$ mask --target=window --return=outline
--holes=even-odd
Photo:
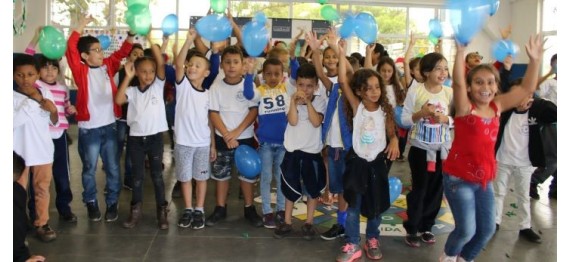
[[[268,18],[290,18],[291,16],[289,11],[290,9],[290,2],[278,2],[256,1],[231,1],[230,8],[234,17],[253,17],[255,13],[260,11],[264,13]]]
[[[52,0],[51,3],[51,22],[66,27],[76,25],[83,13],[91,13],[95,19],[94,23],[89,25],[95,27],[105,27],[109,25],[110,11],[109,0]],[[114,2],[121,1],[122,0],[118,0]]]

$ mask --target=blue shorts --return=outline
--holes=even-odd
[[[313,199],[318,198],[324,190],[326,186],[326,173],[324,163],[320,153],[312,154],[297,150],[293,152],[286,152],[281,165],[282,178],[281,176],[281,188],[283,193],[287,200],[295,202],[302,197],[303,188],[301,184],[302,183],[308,195]]]
[[[348,151],[341,148],[337,148],[327,147],[328,172],[329,180],[329,189],[330,193],[337,194],[343,193],[343,180],[345,169],[346,155]]]
[[[215,139],[217,151],[217,157],[212,166],[211,178],[218,181],[225,181],[231,179],[232,169],[235,164],[234,157],[235,149],[228,149],[222,137],[216,135]],[[238,140],[239,145],[246,145],[251,146],[255,148],[253,145],[255,141],[253,138],[247,138]],[[237,172],[240,180],[247,182],[252,183],[256,182],[257,178],[253,179],[246,178]]]

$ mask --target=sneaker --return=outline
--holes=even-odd
[[[421,234],[421,240],[425,243],[432,244],[436,242],[435,236],[432,232],[426,231]]]
[[[528,240],[535,243],[541,243],[542,241],[541,237],[532,230],[532,228],[528,228],[519,231],[519,236],[522,236]]]
[[[210,215],[206,221],[206,225],[209,226],[213,226],[222,220],[226,218],[227,214],[226,211],[226,207],[216,206],[214,212]]]
[[[534,199],[537,200],[541,199],[540,198],[540,195],[538,193],[537,184],[533,183],[531,183],[530,186],[529,196]]]
[[[77,217],[74,213],[70,212],[68,213],[64,213],[59,216],[61,220],[71,223],[73,223],[77,222]]]
[[[201,229],[205,227],[205,215],[202,211],[198,210],[195,210],[192,214],[192,219],[191,226],[192,224],[192,229]]]
[[[280,239],[288,235],[292,232],[292,226],[293,225],[284,223],[280,225],[275,229],[274,234],[273,236],[278,239]]]
[[[101,219],[101,213],[99,209],[98,205],[96,201],[92,201],[94,202],[90,202],[86,203],[87,208],[88,210],[88,214],[89,220],[94,221],[100,221]]]
[[[379,242],[377,238],[371,238],[366,241],[366,243],[364,247],[366,254],[369,259],[376,260],[380,260],[383,256],[380,250]]]
[[[252,205],[248,207],[244,207],[244,216],[249,222],[252,226],[257,227],[261,227],[263,226],[263,222],[262,219],[257,213],[254,205]]]
[[[267,228],[273,229],[276,228],[276,224],[275,222],[273,213],[268,213],[263,216],[263,225],[266,229]]]
[[[191,224],[193,219],[193,215],[192,210],[188,209],[185,209],[182,215],[178,221],[178,226],[184,228],[188,228]]]
[[[447,256],[444,251],[444,253],[439,257],[439,262],[456,262],[457,260],[457,256]]]
[[[106,212],[105,215],[105,221],[108,222],[112,222],[117,220],[118,218],[118,203],[114,203],[114,204],[107,206]]]
[[[303,236],[304,239],[309,240],[313,240],[315,236],[317,233],[313,225],[305,223],[301,228]]]
[[[280,225],[285,223],[285,211],[283,210],[279,211],[277,211],[275,217],[274,222],[275,220],[276,227]]]
[[[36,227],[36,233],[39,239],[44,242],[50,242],[56,239],[56,232],[52,230],[50,226],[47,224],[44,225],[40,227]]]
[[[357,261],[362,255],[362,251],[360,246],[351,243],[347,243],[341,247],[341,253],[337,256],[336,261],[339,262],[346,262]]]
[[[345,230],[343,226],[339,224],[334,224],[329,230],[320,235],[321,238],[325,240],[333,240],[337,238],[342,237],[344,236],[344,232]]]
[[[405,242],[408,246],[413,247],[420,247],[420,237],[415,234],[414,235],[410,234],[407,234],[405,238]]]

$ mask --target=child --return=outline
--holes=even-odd
[[[208,116],[208,110],[210,103],[209,85],[205,84],[206,78],[216,77],[219,64],[218,48],[212,48],[211,63],[207,60],[205,56],[198,52],[188,53],[190,45],[198,35],[194,29],[189,29],[186,41],[175,60],[176,70],[176,111],[178,112],[175,116],[175,146],[174,150],[176,162],[176,173],[177,181],[180,181],[182,196],[184,200],[185,209],[178,221],[178,226],[184,228],[202,229],[205,225],[204,204],[207,187],[207,181],[210,176],[210,168],[209,163],[216,158],[216,149]],[[196,183],[196,206],[192,206],[192,178]]]
[[[158,45],[151,44],[154,57],[141,57],[136,59],[134,63],[128,62],[125,66],[125,77],[119,88],[115,97],[116,104],[122,105],[128,102],[127,123],[130,127],[128,141],[132,167],[133,185],[130,214],[127,220],[123,224],[124,228],[134,228],[142,216],[142,208],[143,180],[145,172],[145,160],[148,155],[152,181],[155,192],[158,225],[159,229],[168,229],[167,212],[168,203],[165,199],[164,184],[162,173],[162,160],[164,148],[162,133],[168,130],[164,103],[162,98],[165,80],[164,60]],[[128,86],[136,74],[138,81],[138,86]]]
[[[117,90],[116,85],[112,78],[118,70],[122,59],[127,57],[132,47],[134,35],[129,32],[129,36],[124,42],[120,49],[107,58],[103,58],[103,50],[97,38],[88,35],[80,37],[85,26],[94,20],[92,16],[88,16],[81,19],[78,26],[71,34],[68,40],[66,54],[67,61],[71,70],[78,89],[76,106],[79,131],[78,140],[78,149],[83,165],[82,171],[83,201],[86,205],[88,210],[88,216],[91,221],[101,221],[101,216],[97,199],[97,191],[95,175],[99,155],[101,155],[106,176],[106,188],[105,201],[107,206],[105,216],[105,222],[117,221],[118,217],[118,200],[121,187],[120,178],[118,149],[117,142],[116,119],[121,116],[121,108],[113,102]]]
[[[460,44],[456,44],[457,50],[453,74],[454,101],[456,110],[455,121],[455,138],[447,159],[443,166],[444,177],[443,181],[445,193],[455,221],[455,228],[449,235],[440,261],[473,261],[484,247],[495,231],[494,223],[495,213],[493,188],[489,182],[493,180],[496,174],[496,163],[494,149],[499,127],[499,116],[501,112],[514,108],[535,91],[537,84],[538,73],[543,52],[543,41],[541,35],[531,37],[525,46],[529,62],[521,87],[515,88],[505,94],[497,95],[499,77],[495,68],[491,65],[481,65],[471,69],[466,79],[464,72],[465,65],[463,59],[465,47]]]
[[[405,54],[404,63],[404,85],[409,93],[418,85],[424,82],[423,78],[420,71],[420,66],[419,68],[421,57],[416,57],[412,58],[412,55],[416,40],[412,32],[410,35],[410,41],[407,49]]]
[[[292,215],[294,203],[301,199],[303,189],[301,185],[302,180],[305,189],[309,196],[307,200],[307,217],[305,223],[302,227],[303,237],[308,240],[312,240],[317,233],[313,225],[314,213],[318,199],[326,186],[325,167],[320,153],[322,149],[321,132],[321,125],[326,104],[322,95],[316,95],[318,84],[318,80],[315,67],[309,64],[304,64],[297,69],[296,91],[291,97],[290,105],[287,109],[287,118],[288,122],[284,137],[284,146],[287,151],[281,165],[281,189],[286,199],[285,208],[285,221],[274,232],[274,238],[282,238],[292,233]]]
[[[249,72],[246,76],[244,86],[244,94],[245,98],[259,104],[258,109],[258,120],[259,126],[256,133],[260,145],[259,150],[262,166],[260,187],[262,202],[263,224],[265,228],[275,228],[277,224],[282,224],[285,216],[285,200],[281,189],[280,168],[285,152],[283,144],[285,130],[287,123],[286,107],[289,102],[290,98],[286,84],[282,82],[284,69],[281,61],[276,58],[268,58],[263,64],[263,71],[262,71],[264,82],[259,88],[253,90],[253,74],[255,74],[255,66],[249,57],[248,62]],[[271,185],[272,177],[275,177],[277,190],[276,195],[276,214],[274,215],[271,206]]]
[[[353,130],[352,135],[353,146],[348,154],[344,182],[344,195],[348,205],[348,214],[346,222],[345,242],[336,261],[357,261],[362,255],[360,244],[360,214],[367,218],[365,253],[369,259],[378,260],[382,258],[379,245],[381,214],[390,207],[389,199],[388,176],[386,160],[394,160],[399,156],[398,141],[394,119],[393,109],[388,100],[388,96],[380,75],[372,69],[361,69],[354,73],[350,82],[346,75],[347,64],[344,59],[340,61],[339,82],[348,103],[347,117],[351,120]],[[341,47],[341,55],[345,51]]]
[[[246,100],[243,94],[244,89],[243,68],[243,54],[239,47],[229,46],[222,52],[222,67],[225,77],[220,81],[215,81],[210,91],[210,107],[209,111],[210,119],[215,129],[215,146],[217,150],[217,156],[213,166],[212,179],[216,180],[216,206],[214,212],[208,217],[206,225],[213,226],[226,217],[226,201],[234,158],[234,151],[240,145],[254,146],[255,141],[253,137],[254,132],[253,125],[258,113],[257,105],[250,101]],[[244,216],[254,227],[262,227],[263,223],[253,204],[253,184],[255,180],[239,175],[240,185],[244,199]]]
[[[54,147],[48,126],[57,126],[59,118],[57,109],[53,101],[52,93],[45,87],[37,86],[36,82],[39,78],[39,67],[36,60],[32,56],[23,54],[15,56],[13,67],[13,78],[17,86],[13,93],[13,151],[24,159],[26,166],[18,180],[21,186],[27,186],[30,171],[33,172],[32,185],[35,190],[34,196],[36,205],[36,213],[34,223],[37,236],[44,242],[56,240],[56,233],[50,227],[48,223],[49,217],[50,185],[52,177],[52,165],[54,157]]]
[[[129,146],[127,139],[129,132],[129,127],[126,120],[128,111],[128,104],[122,104],[121,109],[122,113],[120,118],[117,121],[117,129],[118,155],[120,160],[124,147],[126,147],[125,153],[123,187],[128,190],[132,190],[133,186],[133,179],[131,171],[132,167],[132,164],[130,159]],[[141,44],[135,43],[132,48],[127,58],[127,62],[134,63],[136,59],[144,56],[144,50]],[[116,75],[115,82],[119,84],[122,83],[125,78],[126,74],[124,66],[122,67]],[[131,81],[128,86],[138,86],[138,81],[135,75]]]
[[[520,211],[517,216],[521,218],[519,234],[534,243],[542,243],[541,237],[532,230],[531,226],[530,199],[528,186],[535,168],[546,166],[546,162],[541,135],[541,130],[544,125],[549,125],[557,121],[557,106],[549,100],[538,98],[534,99],[530,96],[514,109],[504,112],[501,116],[500,127],[495,148],[498,165],[497,176],[493,183],[495,194],[496,215],[495,219],[497,232],[503,216],[503,201],[507,191],[510,178],[514,179],[515,190],[514,191]],[[521,80],[514,84],[513,88],[519,88]]]
[[[440,53],[429,53],[420,60],[420,72],[425,81],[416,88],[410,91],[406,97],[402,114],[403,125],[412,126],[410,133],[410,142],[411,146],[408,155],[409,164],[412,176],[412,190],[406,195],[408,220],[403,223],[407,233],[405,240],[406,244],[412,247],[420,247],[420,241],[430,244],[435,243],[435,237],[431,230],[440,208],[443,194],[441,163],[447,156],[451,144],[450,127],[453,122],[448,115],[453,93],[451,88],[444,87],[443,83],[448,73],[447,61]]]
[[[69,126],[66,116],[76,114],[75,107],[69,103],[69,88],[58,81],[60,74],[60,68],[59,61],[54,59],[50,59],[42,55],[39,56],[40,76],[40,80],[36,82],[37,85],[49,90],[52,94],[54,98],[54,102],[58,111],[59,123],[57,127],[50,126],[50,132],[54,146],[54,157],[52,169],[53,179],[55,183],[56,195],[56,205],[60,218],[65,221],[73,223],[77,221],[77,217],[71,210],[70,204],[73,198],[73,195],[70,186],[69,158],[67,134],[66,130]],[[35,47],[38,41],[40,32],[44,27],[39,27],[29,45],[26,49],[26,53],[33,55],[36,53]],[[31,216],[34,217],[35,211],[35,203],[34,199],[30,199],[29,203]],[[34,195],[34,187],[29,188],[30,195]]]

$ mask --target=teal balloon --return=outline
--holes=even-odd
[[[429,37],[428,35],[428,39],[432,44],[436,45],[439,41],[439,37],[434,36],[430,31]]]
[[[107,35],[100,35],[96,37],[98,39],[102,49],[105,50],[106,50],[110,47],[111,43],[111,38]]]
[[[149,5],[149,0],[127,0],[127,7],[129,7],[129,8],[133,5],[143,5],[148,7]]]
[[[431,19],[429,22],[430,34],[436,38],[440,38],[443,36],[443,32],[441,22],[437,19]]]
[[[377,38],[378,30],[378,26],[376,21],[372,14],[365,12],[360,12],[356,17],[355,28],[355,32],[358,37],[367,44],[371,44],[376,42]]]
[[[450,10],[450,20],[453,31],[454,31],[456,40],[463,45],[467,45],[477,33],[479,33],[487,21],[489,14],[489,0],[448,0],[446,8]]]
[[[388,178],[389,182],[389,188],[390,204],[392,204],[400,195],[402,191],[402,184],[399,178],[392,176]]]
[[[212,10],[217,13],[224,13],[227,7],[227,0],[211,0],[210,2],[210,6]]]
[[[354,30],[356,23],[356,17],[353,13],[348,12],[343,15],[343,19],[342,24],[338,27],[337,31],[339,36],[344,39],[348,38],[354,35],[355,34]]]
[[[132,31],[140,35],[147,35],[150,31],[151,23],[152,23],[150,10],[149,10],[148,6],[137,4],[134,5],[130,6],[125,15],[127,23]]]
[[[254,16],[253,20],[257,22],[258,23],[262,24],[266,24],[267,20],[267,19],[266,15],[262,12],[257,12]]]
[[[177,32],[178,32],[179,28],[178,21],[178,17],[174,14],[170,14],[165,17],[164,18],[162,22],[162,31],[165,36],[168,36]]]
[[[319,0],[319,2],[318,0],[319,4],[323,5],[326,4],[327,4],[328,0]]]
[[[226,16],[219,14],[210,14],[210,15],[200,18],[196,24],[196,29],[201,36],[205,39],[215,42],[221,41],[231,36],[232,31],[232,27],[229,21]]]
[[[64,55],[67,46],[67,42],[62,32],[58,30],[52,26],[46,26],[40,31],[39,43],[39,47],[44,56],[50,59],[60,59]]]
[[[519,47],[514,43],[510,40],[503,40],[496,42],[492,47],[492,52],[493,56],[497,61],[502,62],[510,55],[514,58],[518,53],[519,51]]]
[[[325,5],[321,7],[320,12],[321,16],[326,20],[329,21],[335,21],[340,19],[340,16],[335,8],[331,5]]]
[[[269,41],[269,33],[264,25],[254,21],[249,22],[243,27],[242,32],[243,44],[246,51],[249,56],[256,57],[260,56],[263,52],[265,48]]]
[[[497,12],[500,5],[500,1],[498,0],[489,0],[490,4],[490,6],[489,15],[492,16]]]
[[[247,145],[241,145],[235,150],[234,157],[236,166],[240,174],[249,179],[252,179],[258,176],[261,171],[261,160],[256,150],[251,147]]]

